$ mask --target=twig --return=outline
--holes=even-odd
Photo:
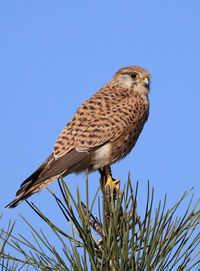
[[[103,231],[102,226],[96,219],[92,214],[90,214],[89,221],[90,226],[100,235],[102,236],[106,236],[105,235]],[[86,207],[84,203],[82,201],[81,203],[82,207],[85,217],[87,213],[86,211]]]

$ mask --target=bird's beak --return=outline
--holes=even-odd
[[[141,82],[143,86],[149,88],[149,79],[146,77],[142,79]]]

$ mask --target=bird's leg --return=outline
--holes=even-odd
[[[105,176],[105,173],[103,169],[99,168],[101,169],[98,169],[99,172],[101,176],[102,181]]]
[[[106,178],[104,170],[100,168],[101,169],[98,169],[99,172],[101,176],[100,181],[101,190],[103,191],[103,187],[105,186],[105,180]]]
[[[106,179],[105,190],[106,192],[107,190],[111,192],[112,191],[115,189],[118,190],[119,194],[120,199],[122,197],[122,193],[120,189],[117,185],[120,181],[119,179],[116,180],[112,178],[111,170],[109,166],[105,166],[103,169]]]
[[[86,169],[86,183],[88,183],[88,179],[89,171],[90,170]]]

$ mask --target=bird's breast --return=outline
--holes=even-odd
[[[146,119],[142,119],[141,121],[130,124],[127,128],[115,141],[111,142],[111,153],[110,158],[111,164],[114,163],[119,160],[124,158],[125,156],[129,154],[135,145],[140,134],[146,121]]]

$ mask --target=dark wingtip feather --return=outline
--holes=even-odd
[[[26,187],[28,187],[29,184],[33,181],[37,180],[42,172],[48,164],[50,161],[54,159],[53,153],[52,153],[39,168],[24,181],[21,183],[20,187],[21,188],[17,191],[16,196],[20,194],[20,190]]]
[[[20,204],[21,200],[20,199],[16,199],[14,200],[7,205],[6,204],[5,208],[10,209],[17,207],[16,206]]]
[[[5,206],[5,208],[10,209],[17,207],[18,205],[29,197],[34,194],[34,192],[30,192],[26,194],[23,194],[9,203],[9,204]]]
[[[54,160],[53,154],[51,154],[39,168],[20,185],[20,189],[16,192],[16,198],[7,205],[6,204],[5,208],[14,208],[20,204],[21,202],[25,200],[29,197],[35,193],[35,191],[31,190],[32,191],[28,190],[34,185],[36,181],[38,181],[40,175],[50,161]]]

